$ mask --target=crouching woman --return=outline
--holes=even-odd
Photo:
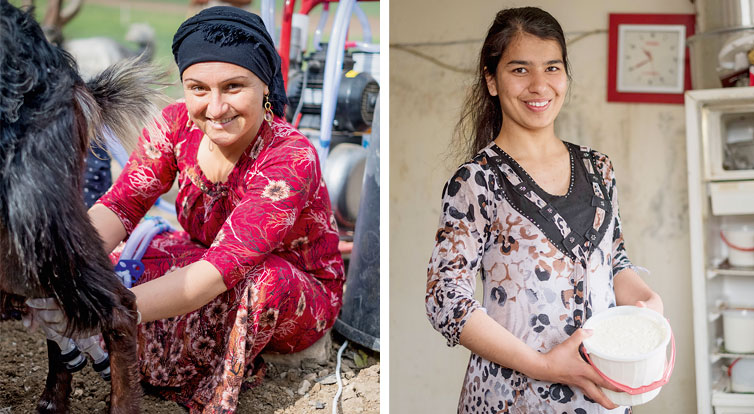
[[[259,16],[231,7],[212,7],[185,21],[174,36],[173,49],[186,99],[164,108],[165,127],[155,137],[145,133],[115,184],[88,212],[114,262],[119,258],[118,246],[131,232],[160,195],[168,191],[178,178],[177,217],[184,231],[165,232],[154,239],[142,259],[146,270],[133,288],[142,322],[138,331],[139,367],[143,383],[163,396],[189,408],[191,412],[234,412],[244,379],[258,372],[261,351],[298,352],[315,342],[333,324],[341,306],[344,271],[337,245],[339,237],[314,147],[283,118],[286,97],[280,67],[280,58]]]

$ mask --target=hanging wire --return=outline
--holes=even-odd
[[[465,74],[473,74],[474,70],[462,68],[447,64],[431,56],[415,50],[410,47],[404,46],[397,44],[390,44],[391,48],[404,51],[410,54],[417,56],[445,69],[455,72]]]
[[[569,46],[585,38],[597,34],[606,33],[609,31],[606,29],[596,29],[591,31],[579,32],[573,32],[569,34],[573,35],[577,35],[571,39],[567,39],[566,44]]]
[[[464,39],[460,40],[440,41],[415,42],[395,43],[390,44],[391,47],[398,46],[416,47],[431,46],[444,46],[461,44],[472,43],[480,43],[484,39]]]
[[[417,42],[393,43],[388,44],[393,49],[400,50],[428,61],[442,68],[458,73],[467,74],[472,74],[476,72],[472,69],[464,68],[448,64],[428,54],[419,51],[414,48],[425,47],[450,46],[455,45],[473,43],[481,43],[483,39],[464,39],[460,40]],[[566,37],[575,36],[565,42],[569,46],[587,37],[597,34],[607,33],[608,29],[597,29],[588,31],[581,31],[565,33]]]

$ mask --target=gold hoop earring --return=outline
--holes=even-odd
[[[267,125],[272,126],[273,117],[272,106],[272,105],[269,100],[269,95],[267,94],[265,95],[264,96],[265,100],[264,105],[264,120],[269,124]]]

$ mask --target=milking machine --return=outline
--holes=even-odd
[[[312,141],[318,153],[342,241],[353,240],[352,249],[340,247],[348,264],[348,273],[343,299],[343,308],[333,327],[346,338],[337,354],[336,375],[338,389],[332,401],[333,413],[337,413],[338,401],[343,388],[340,378],[340,359],[349,339],[373,350],[379,351],[379,149],[379,46],[371,44],[371,32],[368,21],[355,0],[340,0],[338,6],[329,43],[325,45],[321,44],[322,32],[329,13],[329,3],[336,0],[303,0],[300,12],[293,15],[294,0],[286,0],[278,50],[283,60],[282,69],[290,103],[286,113],[287,119]],[[323,10],[313,37],[314,50],[307,53],[308,14],[314,6],[322,3]],[[364,31],[364,42],[345,42],[352,13],[358,17]],[[275,1],[262,0],[263,10]],[[273,38],[275,32],[266,24]]]
[[[321,43],[322,29],[329,15],[329,2],[320,0],[303,1],[299,14],[292,14],[292,5],[287,4],[284,12],[280,47],[290,104],[287,114],[289,120],[313,141],[318,150],[322,164],[326,166],[329,149],[339,142],[362,143],[362,138],[370,130],[379,89],[378,79],[379,71],[379,47],[371,43],[371,31],[368,20],[355,0],[340,0],[328,45]],[[314,35],[314,50],[307,54],[308,36],[308,15],[313,7],[321,3],[324,8]],[[345,42],[352,13],[358,15],[365,38],[363,42]]]
[[[367,155],[376,104],[379,93],[379,46],[372,43],[371,29],[365,14],[355,0],[341,0],[338,5],[329,42],[322,43],[322,34],[329,16],[329,7],[332,0],[303,0],[298,13],[293,13],[295,1],[287,0],[283,12],[279,48],[289,101],[286,116],[289,122],[311,140],[317,150],[342,240],[352,241],[355,227]],[[351,15],[357,15],[364,35],[363,42],[346,41]],[[313,8],[321,3],[322,9],[313,37],[313,50],[308,50],[309,15]],[[271,0],[262,1],[262,9],[266,11]]]
[[[371,129],[375,107],[379,91],[379,84],[370,73],[355,69],[356,61],[353,52],[347,51],[344,54],[343,67],[340,74],[340,83],[337,95],[331,135],[331,147],[340,142],[351,142],[361,145],[363,135]],[[304,58],[299,69],[290,71],[287,87],[290,104],[287,109],[286,116],[293,125],[302,131],[312,132],[321,128],[324,92],[323,94],[327,48],[327,44]]]
[[[148,217],[138,225],[129,238],[121,254],[119,262],[115,265],[115,272],[126,287],[130,288],[136,282],[144,272],[144,266],[141,260],[151,240],[158,234],[172,229],[169,223],[161,217]],[[47,339],[56,342],[61,351],[61,360],[64,364],[66,370],[72,373],[82,370],[87,364],[87,356],[92,360],[94,370],[105,380],[110,380],[110,361],[108,353],[99,346],[99,336],[95,336],[74,340],[62,336],[46,326],[42,325],[41,329],[45,332]]]
[[[72,373],[77,372],[84,368],[87,364],[87,355],[92,359],[94,370],[106,381],[110,381],[110,361],[108,353],[99,346],[98,340],[98,336],[74,340],[62,336],[47,327],[41,326],[48,339],[56,342],[61,351],[61,360],[64,364],[66,370]]]
[[[290,103],[286,113],[287,119],[312,141],[317,150],[342,240],[353,241],[353,251],[343,251],[344,258],[348,258],[348,274],[341,313],[334,328],[348,339],[379,352],[379,114],[379,46],[371,43],[371,32],[367,18],[355,0],[339,0],[328,44],[321,43],[322,31],[328,18],[330,0],[303,0],[299,13],[293,14],[294,0],[286,0],[282,21],[279,49],[283,62],[283,73]],[[307,51],[308,16],[313,7],[321,3],[323,9],[313,37],[314,50]],[[362,27],[364,38],[362,42],[346,41],[352,14],[356,16]],[[263,0],[263,10],[274,0]]]
[[[146,269],[141,260],[153,238],[157,235],[166,231],[172,230],[171,226],[164,218],[157,216],[147,216],[133,231],[129,237],[122,251],[118,262],[115,266],[115,272],[126,287],[131,288],[135,282],[137,282]]]

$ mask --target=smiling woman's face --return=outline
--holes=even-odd
[[[270,92],[268,88],[252,71],[237,65],[223,62],[203,62],[189,66],[183,73],[183,85],[186,104],[190,118],[205,134],[213,143],[221,147],[231,147],[238,146],[244,149],[256,135],[264,116],[264,95]]]
[[[503,114],[503,128],[518,127],[530,130],[552,127],[564,101],[568,86],[568,79],[563,60],[563,53],[557,40],[545,39],[526,33],[521,33],[513,39],[502,55],[494,75],[487,74],[487,86],[491,95],[498,96]]]

